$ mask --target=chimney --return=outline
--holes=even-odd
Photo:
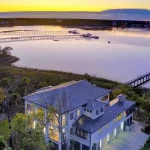
[[[123,94],[121,94],[117,96],[118,100],[121,102],[123,102],[126,98],[127,96]]]

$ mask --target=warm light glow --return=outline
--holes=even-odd
[[[107,142],[109,142],[109,133],[107,136]]]
[[[34,120],[33,123],[33,128],[35,129],[36,122]]]
[[[63,0],[65,1],[59,0],[4,0],[6,1],[1,1],[0,10],[1,11],[100,11],[105,9],[124,8],[145,8],[150,9],[150,1],[148,0],[142,0],[144,1],[138,0],[115,0],[112,1],[108,0],[103,1],[101,0]]]
[[[44,130],[44,135],[46,132],[46,128],[44,126],[43,132]]]
[[[100,139],[100,149],[102,146],[102,141]]]
[[[115,137],[117,133],[116,129],[115,128],[114,135]]]
[[[121,124],[121,128],[123,131],[124,127],[124,122],[122,120]]]

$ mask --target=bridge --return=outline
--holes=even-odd
[[[136,78],[130,81],[125,83],[127,85],[129,85],[133,87],[138,87],[150,81],[150,72],[148,73],[147,73]]]
[[[15,37],[1,38],[0,39],[0,43],[16,42],[23,41],[40,40],[48,40],[49,39],[54,40],[69,39],[80,39],[84,37],[80,35],[46,35],[44,36],[29,36]]]
[[[15,31],[6,31],[0,32],[0,35],[29,35],[30,34],[31,35],[36,34],[41,35],[56,34],[60,34],[58,35],[63,34],[69,34],[69,32],[67,31],[42,31],[32,30],[30,31],[26,30],[28,31],[24,30],[26,31],[19,30],[21,31],[17,30]]]

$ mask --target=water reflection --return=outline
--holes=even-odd
[[[149,58],[150,54],[150,31],[133,30],[129,29],[128,30],[115,28],[115,30],[103,31],[91,31],[75,29],[81,33],[85,33],[89,32],[95,35],[101,36],[99,40],[62,40],[57,42],[52,40],[34,41],[18,42],[1,44],[1,46],[10,46],[14,48],[12,53],[20,58],[20,61],[17,62],[16,65],[25,66],[43,69],[47,69],[67,71],[78,73],[87,73],[101,77],[105,77],[111,79],[124,82],[150,71],[149,66],[150,66],[150,62]],[[71,29],[53,26],[29,26],[27,27],[0,28],[1,31],[5,30],[43,30],[64,31],[75,30]],[[108,41],[111,41],[111,44],[108,44]]]

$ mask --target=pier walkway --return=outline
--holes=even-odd
[[[15,37],[1,38],[0,39],[0,43],[16,42],[23,41],[39,40],[48,40],[49,39],[54,40],[69,39],[80,39],[84,37],[80,35],[44,35],[46,36],[42,35],[44,36],[29,36]]]
[[[133,87],[138,87],[150,81],[150,72],[148,73],[147,73],[136,78],[132,80],[129,80],[131,81],[124,83]]]
[[[0,35],[30,35],[28,34],[32,35],[36,35],[34,34],[39,35],[46,35],[51,34],[49,35],[54,34],[60,34],[58,35],[63,34],[69,34],[69,32],[67,31],[38,31],[34,30],[36,31],[6,31],[0,32]]]

